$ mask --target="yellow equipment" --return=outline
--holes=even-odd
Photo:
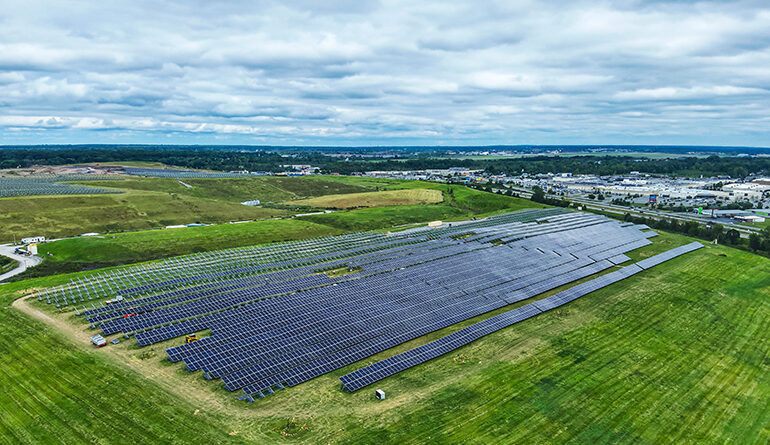
[[[192,343],[199,340],[196,334],[189,334],[191,335],[186,335],[185,339],[186,343]]]

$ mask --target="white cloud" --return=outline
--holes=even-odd
[[[64,3],[33,1],[4,5],[0,18],[0,141],[8,140],[4,129],[38,129],[50,139],[102,140],[107,133],[146,140],[172,133],[181,143],[187,135],[198,141],[383,144],[391,141],[421,143],[455,140],[465,143],[591,143],[596,141],[665,143],[672,137],[704,144],[704,126],[730,143],[766,144],[769,130],[755,131],[766,123],[769,111],[770,7],[760,2],[525,1],[455,2],[386,0],[320,4],[316,2],[290,3],[265,0],[256,2],[100,2],[76,1]],[[25,133],[12,141],[34,143],[39,134]]]
[[[658,100],[681,99],[704,98],[719,96],[752,95],[757,96],[768,95],[770,91],[765,90],[758,88],[739,87],[730,85],[718,85],[714,86],[699,86],[686,88],[674,87],[664,87],[649,89],[641,89],[630,91],[623,91],[615,94],[615,98],[622,100]]]

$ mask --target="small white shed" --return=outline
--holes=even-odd
[[[376,397],[380,400],[384,400],[385,398],[385,393],[383,390],[379,389],[378,388],[375,392]]]

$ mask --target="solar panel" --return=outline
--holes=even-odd
[[[169,360],[184,363],[188,371],[202,370],[206,378],[221,379],[229,390],[243,389],[246,401],[263,397],[279,386],[294,385],[434,331],[581,280],[629,261],[625,253],[648,244],[651,232],[643,232],[638,225],[620,223],[601,216],[556,209],[531,209],[434,229],[418,228],[387,235],[363,232],[271,245],[200,253],[75,279],[69,285],[40,292],[39,299],[61,306],[91,299],[90,305],[76,311],[107,334],[135,335],[140,346],[150,345],[209,329],[211,334],[196,342],[167,348]],[[382,368],[378,375],[422,362],[503,327],[558,306],[669,258],[660,256],[612,272],[500,316],[434,345],[406,355],[397,367]],[[329,270],[351,272],[336,276]]]
[[[482,337],[543,312],[555,309],[576,299],[633,275],[643,270],[638,262],[553,295],[472,325],[434,341],[360,369],[344,376],[340,377],[344,389],[353,392],[382,379],[447,353]],[[701,247],[700,243],[692,243],[655,256],[656,264]]]

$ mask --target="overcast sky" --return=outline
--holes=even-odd
[[[0,7],[0,143],[208,143],[361,145],[414,144],[439,145],[480,144],[681,144],[770,146],[770,1],[727,2],[649,1],[468,1],[242,1],[7,1]]]

